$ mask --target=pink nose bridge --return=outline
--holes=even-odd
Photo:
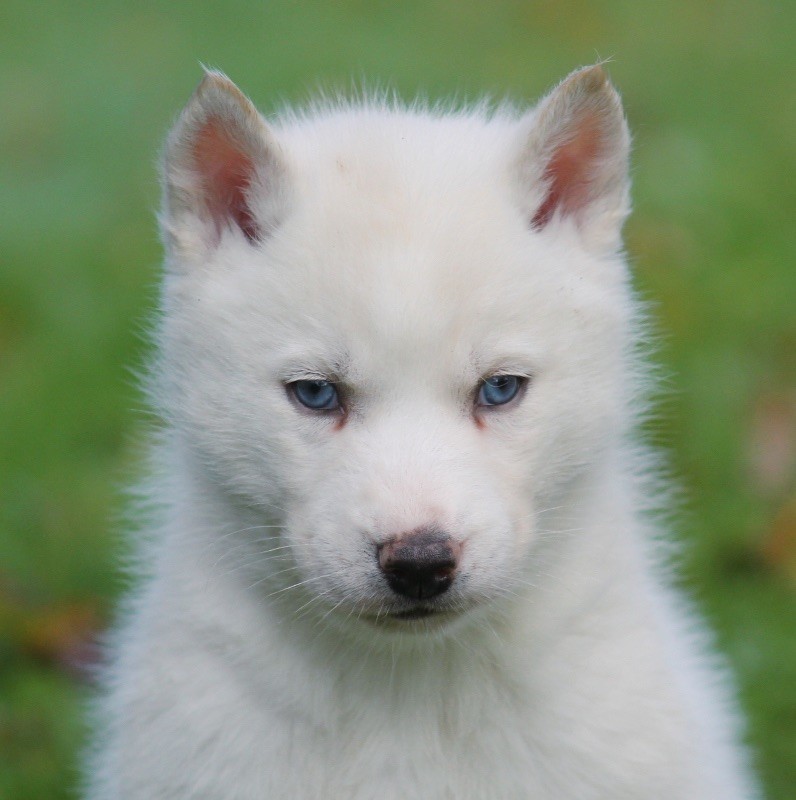
[[[408,547],[413,542],[415,547],[430,546],[431,539],[448,539],[453,550],[457,548],[457,537],[453,537],[448,531],[457,531],[462,521],[468,517],[462,502],[441,479],[430,473],[415,475],[400,474],[393,479],[379,480],[377,491],[364,498],[363,530],[382,548],[383,559],[395,549]]]
[[[445,532],[435,528],[424,528],[394,537],[378,547],[378,563],[391,589],[399,595],[415,600],[423,600],[433,598],[447,591],[453,583],[460,559],[462,545]]]

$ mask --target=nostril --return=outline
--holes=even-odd
[[[389,585],[396,593],[409,598],[418,600],[431,598],[441,594],[449,588],[453,580],[454,564],[420,563],[402,560],[387,564],[383,569]]]
[[[426,529],[404,535],[383,544],[379,547],[378,554],[379,565],[393,591],[405,597],[417,600],[432,598],[445,592],[453,582],[458,562],[457,556],[460,548],[448,535],[433,529]]]

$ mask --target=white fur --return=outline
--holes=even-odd
[[[222,75],[210,74],[179,121],[165,150],[163,227],[168,253],[152,396],[168,425],[155,449],[157,475],[149,495],[156,509],[139,583],[114,640],[88,782],[91,800],[175,798],[290,799],[748,800],[758,796],[749,777],[723,672],[708,653],[700,626],[662,576],[659,532],[646,516],[657,488],[634,435],[644,380],[634,355],[640,314],[620,251],[619,230],[627,208],[627,133],[617,97],[598,69],[578,72],[524,117],[511,111],[402,109],[379,101],[324,107],[265,123]],[[400,605],[379,573],[374,547],[390,536],[430,524],[465,542],[459,576],[440,601],[460,611],[445,621],[388,622],[387,611]],[[214,114],[254,164],[247,199],[264,235],[252,243],[236,225],[212,225],[202,201],[201,167],[191,161],[191,136]],[[529,223],[549,187],[544,161],[573,134],[566,115],[584,110],[602,125],[602,155],[590,165],[591,193],[575,208],[533,229]],[[333,376],[347,387],[351,407],[345,424],[296,408],[283,384],[305,376]],[[474,417],[473,394],[482,378],[499,370],[531,377],[521,402]]]

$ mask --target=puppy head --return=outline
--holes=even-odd
[[[267,123],[228,78],[208,72],[168,139],[163,162],[164,202],[161,220],[167,254],[157,400],[195,461],[220,490],[279,524],[280,535],[305,592],[343,617],[395,628],[451,618],[510,593],[522,581],[543,514],[576,476],[597,465],[620,440],[628,392],[625,353],[632,310],[619,249],[621,224],[627,211],[627,131],[618,97],[598,66],[573,73],[529,114],[403,110],[377,103],[324,109]]]

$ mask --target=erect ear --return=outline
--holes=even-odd
[[[249,100],[228,78],[219,72],[208,70],[167,138],[162,162],[163,206],[161,224],[169,254],[188,258],[200,257],[216,246],[227,230],[240,235],[252,244],[261,241],[277,223],[285,202],[286,184],[286,169],[278,146],[266,123]]]
[[[534,229],[542,230],[568,218],[576,222],[587,245],[599,250],[615,249],[619,244],[622,223],[629,210],[628,156],[630,138],[619,97],[600,66],[596,65],[573,72],[558,86],[527,116],[520,170],[530,224]]]

